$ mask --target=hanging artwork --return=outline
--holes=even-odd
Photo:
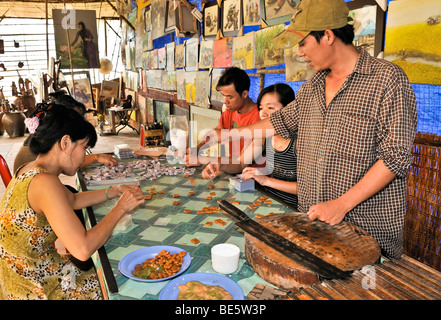
[[[162,47],[157,49],[158,59],[158,69],[165,69],[166,65],[166,48],[164,47]]]
[[[254,68],[254,40],[255,32],[249,32],[243,36],[233,37],[233,66],[238,67],[244,70],[250,69]]]
[[[176,91],[177,89],[177,78],[176,71],[167,71],[167,81],[165,90],[170,91]]]
[[[213,50],[214,40],[204,40],[206,41],[201,41],[200,45],[199,66],[200,69],[207,69],[212,67],[213,61]]]
[[[295,12],[295,8],[302,0],[287,0],[283,1],[265,0],[260,0],[262,9],[261,14],[262,18],[267,25],[270,26],[290,21],[291,17]]]
[[[71,69],[100,68],[98,50],[98,37],[96,23],[96,10],[52,9],[55,40],[55,45],[57,57],[61,57],[60,65],[60,69]]]
[[[165,32],[168,33],[173,32],[175,31],[176,21],[176,13],[175,15],[177,5],[177,1],[175,0],[168,0],[166,6],[166,19]]]
[[[168,43],[165,45],[166,51],[166,69],[169,71],[174,71],[175,69],[175,46],[174,42],[170,42],[172,43]]]
[[[167,1],[159,0],[151,0],[151,22],[153,27],[151,28],[152,34],[152,39],[156,39],[164,35],[165,35],[166,13],[166,5]]]
[[[244,23],[243,21],[244,26],[256,25],[260,25],[261,23],[260,8],[260,1],[262,0],[243,0],[243,12]]]
[[[313,68],[309,67],[307,62],[305,62],[303,58],[298,57],[298,46],[284,50],[285,72],[286,78],[286,82],[305,81],[311,78],[315,74],[315,70]]]
[[[274,26],[265,28],[255,32],[255,67],[260,68],[278,65],[284,63],[284,54],[283,49],[276,49],[272,39],[285,30],[284,24]]]
[[[214,40],[213,59],[213,68],[227,68],[232,66],[232,59],[233,51],[232,53],[233,41],[233,37],[226,37],[218,40]]]
[[[177,87],[177,99],[180,100],[186,100],[186,96],[185,79],[185,70],[183,69],[178,69],[176,72],[176,76],[177,84],[176,89]]]
[[[210,75],[209,71],[198,71],[197,73],[196,71],[195,84],[195,95],[194,104],[201,107],[205,108],[209,108],[210,106],[210,90],[211,92],[210,83]]]
[[[222,4],[222,32],[224,36],[234,36],[238,34],[240,29],[242,25],[242,13],[241,0],[224,0]]]
[[[390,1],[389,6],[385,37],[384,58],[402,67],[409,79],[411,83],[441,85],[441,66],[439,61],[441,60],[441,39],[440,35],[441,17],[441,5],[440,1],[434,0],[420,0],[416,2],[407,0],[401,0],[399,1]]]
[[[214,39],[216,36],[220,27],[220,23],[221,21],[220,16],[221,11],[219,6],[217,0],[214,0],[204,5],[203,14],[203,19],[204,23],[203,27],[204,37],[206,39]]]
[[[195,99],[195,85],[196,75],[196,71],[192,71],[188,72],[189,71],[185,72],[185,85],[186,101],[190,103],[194,103]]]
[[[185,41],[185,67],[186,71],[194,71],[198,69],[198,65],[199,45],[199,41],[196,37],[191,39]]]
[[[212,69],[211,72],[211,82],[210,80],[211,87],[210,98],[211,104],[215,106],[222,107],[223,103],[223,96],[220,91],[216,90],[216,88],[218,81],[222,74],[223,70],[224,69]]]
[[[175,69],[184,68],[185,64],[185,44],[180,44],[175,46]]]

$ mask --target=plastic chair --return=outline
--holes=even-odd
[[[6,188],[12,178],[12,176],[7,163],[3,156],[1,154],[0,156],[0,174],[2,179],[5,186]]]

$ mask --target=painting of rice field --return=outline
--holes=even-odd
[[[390,1],[389,6],[385,37],[385,41],[384,58],[400,66],[406,73],[411,83],[441,85],[441,1],[437,0],[421,0],[417,1],[409,0],[401,0],[399,1]]]
[[[249,32],[243,36],[233,37],[233,66],[240,68],[244,70],[250,69],[254,68],[254,42],[255,32]]]
[[[284,53],[283,49],[276,49],[272,39],[285,30],[284,24],[280,24],[275,26],[266,28],[256,31],[255,36],[255,67],[260,68],[278,65],[284,63]]]

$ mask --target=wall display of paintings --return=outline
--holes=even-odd
[[[110,80],[103,80],[101,85],[100,96],[105,97],[119,98],[119,79],[115,79],[117,80],[108,81]]]
[[[202,69],[207,69],[212,67],[213,63],[213,52],[214,40],[202,40],[200,44],[199,64],[199,68]]]
[[[305,81],[311,78],[315,74],[315,70],[313,68],[309,67],[307,62],[305,62],[303,58],[298,57],[298,45],[297,47],[286,49],[284,51],[285,70],[286,82]]]
[[[208,71],[198,71],[196,72],[195,83],[195,97],[194,104],[201,107],[206,108],[210,108],[210,94],[211,90],[210,81],[210,72]]]
[[[147,123],[147,118],[148,120],[147,113],[147,98],[142,95],[138,95],[138,107],[140,118],[140,122],[143,123]]]
[[[233,37],[225,37],[223,38],[214,40],[213,57],[213,68],[227,68],[232,66],[232,58],[233,54],[232,50],[233,46]]]
[[[194,147],[200,142],[202,137],[210,130],[214,128],[219,124],[219,120],[221,116],[221,111],[213,109],[208,109],[199,107],[194,105],[190,105],[189,109],[190,117],[190,135],[189,139],[190,143],[190,147]],[[201,154],[205,156],[214,156],[216,157],[220,155],[220,145],[216,145],[201,151]]]
[[[265,0],[260,0],[261,6],[261,16],[264,21],[268,26],[272,26],[278,24],[284,23],[290,21],[291,17],[295,12],[295,8],[302,0],[287,0],[283,1]]]
[[[69,91],[72,97],[86,106],[86,109],[96,109],[97,105],[94,98],[91,84],[90,80],[89,75],[84,73],[84,74],[75,75],[72,82],[72,79],[68,80],[69,87]],[[68,75],[65,76],[68,78]]]
[[[179,45],[175,45],[175,69],[184,68],[185,64],[185,44],[177,44]]]
[[[154,69],[158,69],[158,64],[159,66],[158,59],[158,49],[155,49],[150,52],[152,52],[151,57],[151,68]]]
[[[222,30],[223,36],[234,36],[238,34],[242,25],[242,11],[241,0],[224,0],[222,3]]]
[[[126,89],[137,90],[138,86],[138,81],[139,77],[138,72],[128,71],[126,71],[125,74],[125,87]]]
[[[159,70],[160,74],[160,88],[158,89],[164,90],[168,90],[168,71],[164,69],[161,69]]]
[[[195,94],[196,90],[195,85],[196,75],[197,71],[186,71],[185,74],[185,87],[186,101],[189,103],[194,103],[195,99]]]
[[[166,48],[164,47],[162,47],[157,49],[158,61],[158,69],[165,69],[166,67]]]
[[[177,99],[180,100],[186,100],[186,96],[185,77],[185,73],[186,73],[184,69],[179,69],[176,71],[177,87]]]
[[[285,24],[280,24],[262,29],[255,32],[255,67],[260,68],[278,65],[284,63],[284,54],[283,49],[276,49],[272,39],[285,30]]]
[[[250,69],[254,68],[254,44],[255,32],[250,32],[242,36],[238,36],[233,38],[233,63],[232,61],[233,66],[238,67],[244,70]]]
[[[153,43],[151,25],[151,8],[152,7],[148,6],[144,8],[144,17],[143,21],[144,23],[144,27],[143,42],[142,40],[143,46],[143,51],[148,50],[152,50],[153,48]]]
[[[260,7],[261,5],[260,0],[243,0],[243,26],[259,25],[261,24]]]
[[[213,0],[209,2],[204,4],[203,13],[203,23],[204,21],[203,30],[203,34],[205,39],[210,39],[215,38],[220,28],[221,18],[221,9],[218,4],[218,0]]]
[[[162,124],[165,132],[168,132],[170,129],[169,124],[168,117],[170,113],[171,102],[167,100],[153,100],[154,116],[155,121]]]
[[[135,41],[128,41],[126,44],[125,53],[126,51],[126,69],[131,70],[135,70],[136,68],[135,64],[136,56],[136,46]]]
[[[151,27],[152,34],[152,38],[153,40],[165,35],[166,13],[166,5],[167,1],[159,0],[151,0],[151,19],[152,29]]]
[[[197,38],[191,38],[193,39],[186,40],[185,43],[185,70],[188,71],[194,71],[198,69],[199,44],[199,39]]]
[[[169,71],[174,71],[175,69],[175,46],[174,42],[170,42],[172,43],[168,43],[165,45],[166,51],[166,69]]]
[[[223,70],[224,69],[212,69],[211,71],[210,78],[211,76],[210,82],[211,90],[210,94],[210,98],[211,104],[215,106],[222,107],[223,103],[223,97],[220,91],[216,90],[216,88],[218,81],[222,74]]]
[[[385,39],[384,58],[400,66],[406,73],[411,83],[441,85],[441,65],[439,61],[441,60],[441,40],[440,33],[441,11],[441,5],[440,1],[432,0],[421,0],[417,1],[402,0],[389,2]]]
[[[96,10],[52,9],[52,13],[54,29],[56,56],[60,58],[60,69],[75,69],[96,68],[100,68],[98,49],[98,37],[96,21]]]

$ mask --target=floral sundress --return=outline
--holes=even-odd
[[[32,300],[36,299],[49,300],[94,300],[103,299],[97,275],[94,268],[84,271],[78,268],[67,258],[59,254],[53,244],[57,238],[44,214],[36,214],[29,204],[27,194],[29,185],[33,177],[40,173],[44,172],[42,168],[35,168],[12,178],[0,202],[0,300]]]

